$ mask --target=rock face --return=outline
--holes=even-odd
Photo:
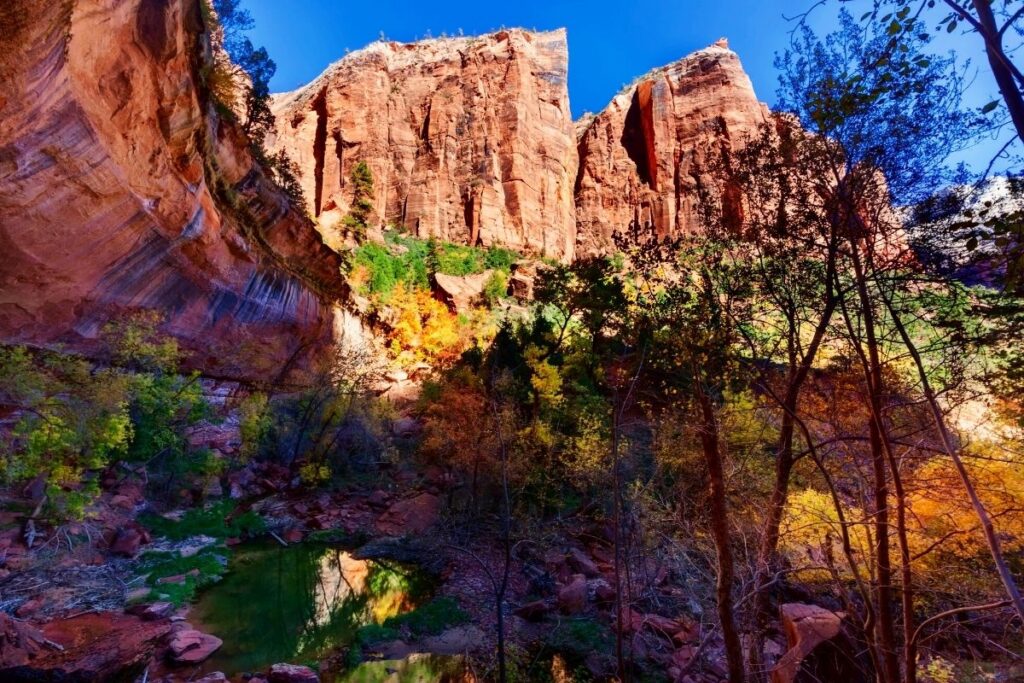
[[[198,83],[204,52],[210,50],[196,0],[79,0],[71,4],[41,0],[8,0],[0,9],[0,182],[0,342],[66,346],[88,352],[96,347],[105,322],[130,311],[155,308],[165,319],[164,327],[192,354],[191,365],[216,374],[244,378],[279,371],[300,352],[327,343],[332,333],[331,297],[339,294],[338,257],[324,247],[313,226],[255,166],[237,127],[217,118]]]
[[[843,632],[841,615],[818,606],[799,603],[787,603],[780,606],[780,615],[789,648],[771,671],[771,683],[809,683],[813,681],[846,681],[853,683],[867,680],[864,672],[870,669],[863,663],[857,661],[856,649]]]
[[[325,231],[333,229],[346,214],[354,196],[350,175],[357,162],[365,161],[374,176],[375,227],[385,224],[401,225],[418,236],[472,244],[498,244],[563,260],[572,259],[576,235],[573,192],[578,162],[567,91],[567,44],[564,30],[542,33],[506,30],[477,38],[445,38],[409,44],[378,42],[345,57],[305,88],[274,98],[278,132],[275,144],[297,162],[309,207]]]
[[[703,182],[715,182],[701,166],[709,147],[734,147],[766,120],[767,109],[759,102],[736,54],[722,41],[650,73],[617,95],[601,113],[578,122],[580,167],[575,192],[579,254],[603,253],[613,247],[612,235],[633,225],[652,228],[658,236],[690,234],[699,228],[696,212],[696,188]]]
[[[14,642],[0,620],[6,644],[18,645],[21,652],[6,653],[0,660],[0,680],[12,683],[46,681],[80,681],[84,683],[97,683],[120,680],[133,680],[144,667],[166,634],[169,626],[164,622],[143,621],[137,617],[115,612],[97,612],[48,623],[41,628],[42,641],[38,640],[41,632],[28,628],[27,635],[16,635]],[[26,640],[36,644],[29,644],[26,652]],[[23,634],[27,626],[21,625]]]

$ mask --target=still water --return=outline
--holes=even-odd
[[[193,609],[189,620],[225,641],[223,645],[203,666],[203,672],[222,671],[229,675],[264,670],[274,663],[285,662],[312,665],[353,642],[361,626],[377,623],[416,607],[429,594],[430,582],[413,568],[389,563],[358,560],[342,549],[316,544],[300,544],[284,547],[270,542],[238,546],[230,559],[230,570],[221,582],[205,591]],[[421,656],[400,662],[367,663],[350,671],[323,671],[324,680],[350,683],[388,680],[415,681],[442,680],[451,663],[447,659]]]

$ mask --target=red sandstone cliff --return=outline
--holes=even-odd
[[[648,74],[616,96],[600,114],[580,121],[579,142],[580,167],[576,185],[577,253],[586,254],[599,252],[612,248],[612,234],[635,224],[642,227],[651,226],[660,236],[691,233],[698,228],[695,212],[696,190],[699,182],[716,182],[702,171],[701,157],[708,146],[719,142],[730,147],[740,144],[766,120],[767,110],[758,100],[736,54],[722,41]]]
[[[568,59],[565,30],[543,33],[509,30],[474,38],[446,38],[407,44],[379,42],[343,58],[307,87],[275,98],[278,134],[275,144],[298,163],[305,194],[325,233],[329,233],[346,213],[353,198],[349,180],[353,165],[365,160],[375,177],[376,224],[397,224],[420,236],[481,245],[499,244],[564,260],[572,259],[576,237],[573,190],[578,164],[566,85]]]
[[[280,371],[332,342],[332,302],[342,296],[338,255],[325,247],[315,228],[254,165],[238,127],[219,118],[203,93],[201,74],[210,50],[197,0],[78,0],[74,3],[14,0],[0,6],[0,259],[0,341],[93,349],[104,322],[129,310],[156,309],[167,315],[166,327],[192,354],[192,364],[212,374],[244,378]],[[735,54],[719,43],[641,78],[598,114],[572,123],[566,90],[567,52],[565,31],[534,33],[513,29],[478,38],[447,38],[410,44],[376,43],[336,63],[309,86],[274,99],[279,133],[270,143],[296,160],[311,212],[327,235],[346,213],[353,194],[348,176],[356,162],[367,161],[375,176],[375,224],[398,224],[421,236],[475,244],[499,244],[564,260],[609,249],[613,232],[638,222],[670,235],[694,230],[695,188],[704,178],[699,153],[711,143],[736,145],[766,117]]]
[[[324,247],[314,228],[255,167],[237,128],[216,118],[198,85],[203,51],[208,50],[198,0],[7,0],[0,5],[0,163],[0,342],[66,346],[89,352],[106,320],[130,310],[157,309],[167,316],[166,328],[192,353],[191,364],[208,372],[243,378],[278,372],[331,339],[331,299],[339,294],[338,257]]]

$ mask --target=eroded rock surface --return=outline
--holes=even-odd
[[[498,244],[563,260],[572,259],[575,241],[573,190],[577,168],[577,153],[567,91],[568,55],[565,30],[538,33],[515,29],[472,38],[446,38],[407,44],[380,41],[343,58],[307,87],[275,98],[278,133],[275,144],[297,162],[309,207],[325,231],[335,228],[348,211],[353,198],[351,171],[360,160],[369,165],[374,178],[374,225],[397,224],[417,235],[470,244]]]
[[[634,225],[651,229],[660,236],[691,234],[698,229],[697,190],[700,183],[717,183],[717,179],[709,177],[704,159],[710,149],[733,149],[766,120],[767,108],[759,102],[736,54],[722,41],[650,73],[617,95],[601,113],[578,122],[580,168],[576,186],[577,252],[585,255],[613,250],[613,234]]]
[[[126,312],[154,309],[166,318],[165,326],[192,355],[191,364],[212,373],[243,378],[265,376],[329,340],[333,321],[328,302],[339,287],[337,256],[325,248],[312,225],[255,166],[238,128],[218,119],[204,98],[198,75],[204,50],[209,50],[197,1],[81,0],[71,3],[42,0],[9,0],[0,9],[0,185],[0,342],[67,346],[85,352],[95,348],[105,322]],[[232,196],[233,208],[214,196]]]

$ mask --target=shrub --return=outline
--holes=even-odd
[[[139,521],[156,535],[176,541],[202,535],[222,539],[256,535],[266,530],[265,522],[258,514],[250,510],[234,517],[234,502],[225,500],[207,507],[188,510],[177,520],[153,514],[140,515]]]
[[[227,564],[227,548],[206,548],[190,557],[182,556],[180,552],[166,553],[148,553],[143,556],[140,569],[146,576],[146,585],[151,587],[150,597],[170,602],[178,607],[193,600],[198,590],[218,582],[225,572]],[[177,581],[160,583],[160,579],[165,579],[170,577],[182,577]]]
[[[269,403],[267,395],[260,392],[255,392],[244,399],[239,406],[241,444],[239,456],[243,462],[247,462],[258,454],[271,428],[273,417],[269,407]]]
[[[508,288],[508,282],[506,276],[502,271],[499,270],[494,272],[485,284],[482,294],[483,301],[489,306],[493,306],[506,297]]]
[[[94,370],[91,364],[82,359],[50,353],[35,356],[23,347],[0,349],[0,402],[22,412],[12,431],[12,438],[0,444],[0,455],[5,463],[0,476],[5,483],[21,483],[40,477],[44,480],[48,515],[61,519],[78,519],[84,516],[86,508],[99,493],[97,472],[124,457],[128,451],[134,430],[128,411],[130,383],[127,375],[115,370]]]

